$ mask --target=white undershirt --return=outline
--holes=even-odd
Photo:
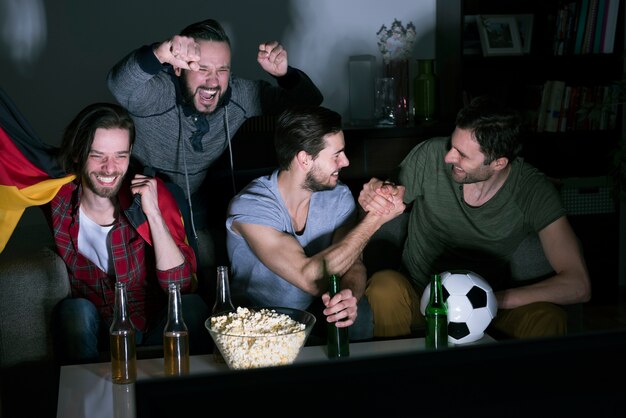
[[[82,206],[79,206],[79,218],[78,245],[78,251],[96,265],[103,271],[107,273],[112,273],[113,269],[110,263],[109,234],[114,225],[101,226],[89,218],[83,211]]]

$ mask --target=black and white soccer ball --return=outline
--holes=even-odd
[[[496,298],[491,287],[484,278],[474,272],[466,270],[467,271],[446,271],[441,274],[443,295],[448,307],[448,342],[455,344],[462,344],[475,341],[483,337],[485,331],[497,313],[497,303]],[[421,300],[420,309],[423,315],[428,304],[430,291],[430,283],[425,288]]]

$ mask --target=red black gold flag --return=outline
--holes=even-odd
[[[56,194],[60,187],[74,179],[74,175],[69,175],[62,170],[55,157],[56,149],[42,141],[34,132],[9,98],[4,91],[0,88],[0,252],[2,252],[21,217],[26,207],[42,205],[49,202]]]

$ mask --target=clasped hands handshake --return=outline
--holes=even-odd
[[[365,212],[372,213],[386,218],[389,217],[393,218],[397,216],[405,210],[406,206],[403,202],[405,191],[405,187],[389,181],[384,181],[373,177],[369,182],[364,185],[359,195],[358,201]]]

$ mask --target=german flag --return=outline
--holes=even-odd
[[[73,180],[75,176],[64,172],[56,159],[57,148],[45,143],[37,136],[5,92],[0,88],[0,252],[2,252],[20,219],[27,207],[43,205],[49,202],[63,185]]]

